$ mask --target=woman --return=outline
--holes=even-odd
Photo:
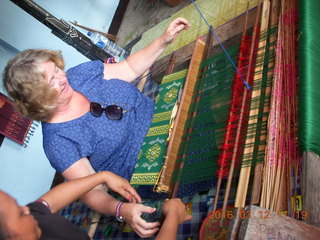
[[[139,196],[126,180],[110,172],[104,171],[81,178],[60,184],[45,194],[35,202],[31,203],[26,206],[19,206],[13,198],[4,192],[0,190],[0,240],[12,240],[16,239],[23,240],[49,239],[72,240],[90,239],[87,233],[78,228],[62,216],[55,213],[60,209],[77,199],[80,196],[99,184],[104,183],[111,189],[123,196],[124,198],[140,202],[141,200]],[[172,199],[165,202],[163,209],[163,213],[166,217],[162,227],[156,239],[172,239],[176,239],[177,228],[179,224],[192,218],[185,209],[184,205],[180,199]]]
[[[43,50],[27,50],[19,54],[9,62],[5,69],[4,76],[4,85],[9,95],[13,98],[18,109],[25,116],[43,122],[44,150],[52,166],[68,180],[86,176],[96,172],[106,170],[111,171],[129,180],[133,171],[137,156],[152,119],[153,113],[153,104],[151,100],[141,94],[130,82],[143,74],[153,63],[163,51],[176,37],[181,31],[190,28],[188,21],[182,18],[178,18],[171,22],[165,32],[148,46],[119,63],[111,64],[104,64],[99,61],[86,62],[70,69],[65,74],[63,60],[58,52]],[[140,237],[147,237],[154,234],[158,223],[147,223],[140,218],[141,213],[148,212],[150,208],[144,208],[133,203],[123,207],[123,217]],[[83,196],[82,200],[93,209],[103,214],[114,215],[119,201],[110,196],[102,187],[97,187]]]

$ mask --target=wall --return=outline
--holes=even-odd
[[[134,0],[130,0],[127,7],[124,17],[121,24],[117,35],[118,39],[118,44],[123,47],[133,42],[138,38],[142,36],[143,33],[164,20],[164,19],[168,18],[186,6],[191,3],[188,1],[183,1],[175,7],[170,6],[169,4],[164,1],[148,1]]]
[[[54,175],[54,171],[51,167],[43,151],[42,142],[41,127],[39,123],[27,149],[6,137],[0,149],[0,189],[7,192],[17,199],[18,203],[22,205],[34,200],[49,189]],[[51,30],[28,14],[11,2],[2,0],[0,4],[0,42],[5,43],[0,45],[0,71],[2,72],[6,63],[15,53],[15,49],[21,51],[30,48],[37,48],[58,49],[62,51],[66,64],[67,68],[89,60],[74,49],[52,34]],[[76,21],[80,24],[102,31],[107,32],[117,6],[120,0],[107,1],[101,0],[73,0],[69,1],[57,0],[37,0],[35,2],[59,19],[62,18],[67,21]],[[3,88],[1,78],[0,91],[5,93]],[[87,33],[78,28],[85,34]],[[6,45],[7,42],[11,46]]]

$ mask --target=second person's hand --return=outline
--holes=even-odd
[[[123,218],[140,237],[144,238],[153,236],[155,233],[159,231],[160,223],[158,222],[146,222],[143,218],[142,220],[141,215],[144,213],[152,213],[157,210],[156,209],[142,204],[132,203],[125,203],[121,206],[120,213],[120,214]]]
[[[108,187],[109,188],[115,192],[119,193],[119,194],[130,202],[136,203],[136,202],[140,203],[141,202],[141,198],[140,197],[136,191],[130,184],[127,180],[109,171],[105,171],[103,172],[105,179],[105,181]]]

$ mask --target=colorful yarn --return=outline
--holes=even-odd
[[[319,79],[320,71],[320,60],[318,54],[320,50],[319,38],[320,34],[319,21],[320,23],[320,2],[316,0],[298,0],[299,22],[299,28],[298,32],[299,38],[298,54],[299,64],[299,133],[300,147],[302,151],[311,151],[320,154],[320,110],[319,106],[320,96],[320,83]]]
[[[183,141],[180,145],[177,162],[184,162],[184,169],[174,171],[172,179],[173,182],[179,181],[179,188],[178,197],[190,196],[200,191],[207,190],[214,186],[215,182],[214,174],[218,168],[217,161],[223,140],[225,129],[225,122],[227,121],[231,98],[231,87],[235,72],[233,67],[225,54],[222,52],[206,59],[202,62],[200,68],[205,70],[199,76],[192,97],[193,101],[189,109],[188,118],[184,130]],[[233,61],[237,61],[239,45],[227,49],[228,53],[233,59]]]

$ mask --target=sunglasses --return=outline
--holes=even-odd
[[[90,105],[90,112],[93,116],[98,117],[100,117],[102,114],[104,110],[105,112],[107,117],[112,120],[121,120],[124,112],[122,107],[115,105],[109,105],[106,107],[105,108],[101,106],[101,104],[95,102],[91,102]]]

